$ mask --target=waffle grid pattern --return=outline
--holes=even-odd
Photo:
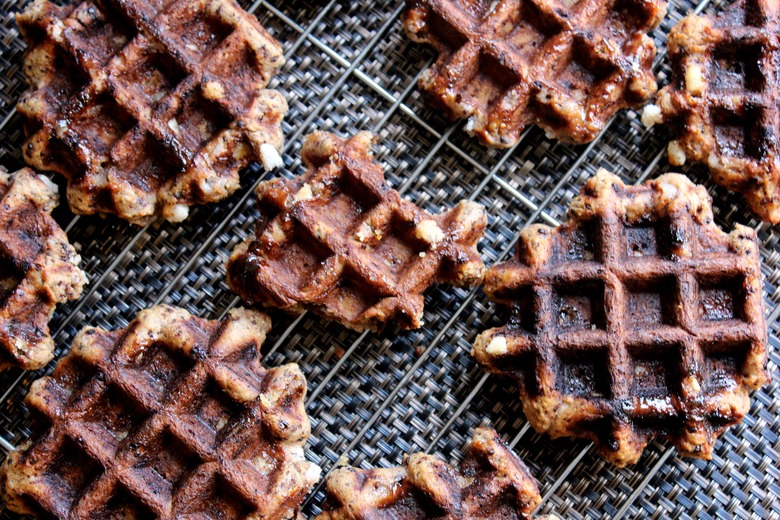
[[[432,44],[441,53],[438,62],[421,76],[421,86],[437,104],[441,105],[455,117],[470,118],[468,128],[491,146],[506,147],[515,144],[527,124],[538,124],[561,139],[580,143],[592,140],[616,110],[646,101],[657,89],[650,71],[655,52],[652,40],[644,34],[657,26],[664,12],[663,4],[655,0],[617,3],[613,12],[600,0],[566,2],[531,0],[500,2],[436,0],[408,0],[409,13],[405,15],[405,25],[412,38]]]
[[[281,307],[295,311],[310,308],[355,330],[381,330],[389,320],[405,328],[419,328],[424,304],[423,291],[433,283],[475,285],[481,282],[485,268],[475,246],[486,224],[485,210],[473,203],[461,203],[452,211],[438,215],[427,214],[386,186],[381,166],[370,156],[374,137],[365,131],[347,139],[320,132],[307,137],[302,152],[304,161],[309,168],[305,175],[292,181],[279,180],[262,183],[257,190],[262,216],[256,236],[235,249],[227,266],[229,285],[249,303]]]
[[[364,470],[351,467],[342,467],[332,474],[327,483],[328,497],[325,507],[326,512],[314,520],[337,520],[341,518],[404,517],[433,518],[443,516],[454,518],[515,518],[519,520],[528,520],[541,499],[537,485],[523,463],[508,449],[496,432],[488,428],[477,428],[459,469],[432,455],[420,453],[410,454],[404,458],[402,466]]]
[[[238,308],[222,321],[198,320],[182,310],[160,305],[143,311],[127,330],[109,331],[87,328],[75,338],[73,348],[51,377],[38,380],[30,391],[29,404],[48,429],[28,451],[14,454],[7,478],[18,494],[13,498],[36,513],[43,511],[73,518],[115,517],[176,518],[220,513],[219,517],[238,519],[259,510],[274,518],[288,517],[313,483],[306,473],[310,468],[295,451],[300,450],[309,432],[309,422],[302,407],[306,386],[300,370],[294,365],[263,369],[257,351],[271,325],[266,315]]]
[[[30,135],[23,150],[28,163],[38,169],[58,172],[69,178],[68,201],[80,213],[115,213],[139,225],[159,216],[175,221],[184,219],[189,204],[218,201],[238,188],[238,171],[261,154],[263,144],[281,148],[280,121],[287,108],[280,92],[255,88],[254,83],[264,87],[282,63],[279,45],[229,0],[172,1],[158,5],[143,3],[104,7],[89,0],[62,8],[40,0],[19,21],[25,35],[33,44],[26,68],[32,84],[17,108],[25,117]]]
[[[721,430],[737,422],[745,412],[744,390],[761,386],[765,375],[754,367],[762,365],[765,321],[756,276],[757,252],[748,229],[740,228],[728,236],[707,229],[708,204],[687,180],[670,175],[658,180],[655,186],[627,187],[603,169],[590,181],[575,203],[569,222],[561,227],[532,226],[522,233],[520,252],[514,260],[495,266],[486,280],[485,291],[512,311],[507,325],[481,334],[475,342],[475,357],[491,371],[517,378],[524,406],[536,427],[557,435],[582,435],[593,440],[603,456],[621,466],[637,460],[656,428],[683,452],[698,457],[709,455]],[[632,223],[630,214],[648,207],[648,200],[653,200],[648,219]],[[675,193],[672,199],[652,193]]]
[[[360,335],[307,314],[300,319],[274,314],[275,326],[266,342],[266,366],[299,362],[311,386],[307,409],[313,428],[307,455],[327,471],[342,455],[361,468],[398,466],[404,453],[428,450],[454,462],[479,423],[488,418],[503,437],[511,441],[540,484],[543,510],[576,519],[587,517],[777,518],[780,514],[778,479],[778,367],[780,280],[780,238],[775,230],[759,226],[744,203],[712,184],[705,169],[690,165],[681,170],[706,186],[715,199],[716,222],[729,229],[736,221],[758,228],[770,327],[770,384],[755,393],[744,421],[724,434],[709,463],[678,458],[667,443],[652,443],[634,469],[616,469],[604,461],[587,442],[550,440],[532,432],[517,405],[515,385],[486,375],[468,354],[478,332],[504,323],[480,291],[432,288],[426,295],[425,328],[415,331]],[[287,93],[290,111],[284,124],[286,165],[279,173],[288,178],[306,171],[299,159],[303,135],[323,129],[345,136],[366,129],[378,135],[375,157],[385,168],[387,182],[428,212],[437,212],[467,197],[486,206],[490,221],[480,248],[487,265],[510,256],[518,233],[526,223],[560,221],[583,182],[603,166],[630,182],[671,170],[664,158],[668,137],[661,129],[646,130],[632,111],[620,112],[593,146],[575,147],[549,141],[539,129],[525,133],[521,145],[510,152],[484,148],[425,104],[416,87],[417,74],[436,58],[433,51],[408,40],[398,20],[404,6],[383,0],[367,8],[355,2],[276,1],[260,2],[255,11],[264,27],[284,46],[287,63],[269,86]],[[240,301],[225,285],[223,266],[233,248],[254,231],[257,215],[252,187],[265,176],[255,167],[242,176],[242,191],[224,203],[197,209],[185,223],[135,229],[111,218],[106,221],[59,215],[80,250],[91,281],[82,300],[62,306],[51,325],[58,345],[68,345],[84,323],[112,329],[124,325],[141,309],[157,301],[180,305],[203,316],[215,318]],[[41,375],[9,371],[0,378],[0,439],[19,445],[30,432],[22,401],[30,382]],[[9,170],[20,165],[21,121],[13,116],[2,129],[0,157]],[[660,55],[664,55],[664,35],[695,5],[672,1],[661,29],[653,33]],[[13,20],[5,15],[2,44],[10,63],[21,63]],[[307,515],[317,513],[325,492],[321,487],[305,508]],[[669,71],[664,64],[656,68],[661,86],[668,82]],[[705,12],[716,12],[723,3],[704,4]]]
[[[777,77],[770,73],[778,59],[780,8],[776,3],[763,0],[740,0],[713,18],[695,17],[685,19],[669,37],[674,43],[670,57],[678,74],[675,81],[659,93],[658,103],[666,121],[673,129],[675,140],[669,144],[670,161],[678,163],[685,158],[707,164],[717,182],[745,196],[749,204],[760,217],[770,222],[780,223],[780,169],[776,166],[778,151],[772,137],[777,133],[780,112],[773,92],[777,85]]]

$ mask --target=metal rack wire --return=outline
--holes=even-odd
[[[741,517],[780,518],[779,422],[777,388],[780,298],[780,233],[758,223],[740,201],[711,185],[703,168],[693,167],[684,171],[707,185],[716,200],[717,221],[728,228],[738,221],[757,228],[761,239],[770,329],[772,383],[755,394],[750,415],[722,438],[712,462],[681,460],[665,443],[654,443],[636,467],[618,471],[601,460],[586,442],[552,441],[533,432],[524,420],[511,384],[484,375],[467,354],[477,332],[500,322],[480,290],[437,288],[430,292],[422,331],[356,334],[307,314],[296,318],[274,313],[275,328],[266,345],[266,363],[298,362],[306,373],[310,391],[306,405],[314,427],[307,455],[327,472],[343,459],[365,467],[398,464],[404,451],[434,451],[449,459],[457,458],[475,425],[489,420],[511,443],[540,481],[544,500],[540,510],[568,517]],[[346,135],[366,128],[381,136],[375,155],[385,165],[388,182],[431,212],[466,198],[485,204],[491,219],[482,249],[488,265],[510,255],[522,226],[536,222],[557,223],[582,182],[601,165],[634,183],[667,170],[664,132],[642,128],[633,112],[620,113],[591,145],[575,147],[549,141],[538,128],[525,131],[519,144],[508,151],[485,150],[421,102],[415,80],[434,58],[432,51],[406,41],[398,19],[403,6],[399,0],[371,3],[261,0],[246,6],[285,46],[288,63],[272,85],[286,93],[291,107],[286,126],[285,168],[280,174],[290,176],[302,171],[298,155],[303,136],[318,128]],[[142,308],[162,302],[180,305],[199,315],[217,317],[241,302],[225,286],[222,264],[232,248],[250,232],[257,215],[253,205],[253,187],[265,177],[253,168],[242,177],[242,191],[221,204],[198,208],[184,225],[161,224],[138,228],[110,219],[72,217],[63,209],[58,216],[81,251],[91,283],[81,300],[59,308],[51,327],[61,353],[67,349],[75,332],[85,324],[114,328],[123,326]],[[21,45],[11,15],[27,2],[7,1],[1,5],[0,67],[5,71],[1,100],[2,164],[18,167],[21,129],[12,107],[24,86],[20,73]],[[27,386],[45,371],[34,373],[8,371],[0,375],[0,449],[9,450],[29,433],[23,402]],[[721,3],[705,0],[696,7],[685,1],[670,2],[669,14],[655,36],[660,51],[656,68],[663,83],[666,75],[664,35],[688,10],[717,10]],[[306,501],[304,513],[315,514],[323,497],[322,485]]]

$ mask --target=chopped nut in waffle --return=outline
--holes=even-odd
[[[766,336],[756,231],[739,225],[728,235],[715,225],[706,189],[677,174],[667,174],[639,186],[627,186],[603,169],[588,181],[569,209],[569,221],[555,229],[533,224],[522,232],[515,259],[489,269],[484,291],[495,301],[510,308],[508,325],[484,332],[476,340],[473,354],[490,371],[517,379],[524,411],[533,428],[554,436],[590,437],[604,457],[620,466],[637,462],[648,441],[657,435],[669,438],[683,455],[710,459],[715,441],[726,427],[738,423],[749,409],[749,391],[765,384]]]
[[[777,100],[780,78],[777,73],[780,41],[780,5],[768,0],[738,0],[722,13],[714,16],[690,15],[679,22],[672,30],[668,38],[669,55],[672,65],[672,82],[658,93],[658,105],[648,105],[642,119],[648,126],[661,121],[669,125],[674,138],[668,145],[669,162],[677,167],[687,160],[704,163],[708,166],[716,183],[743,194],[752,210],[765,221],[780,223],[780,174],[777,139],[780,134],[780,109]]]
[[[365,470],[348,467],[336,469],[327,480],[327,498],[324,511],[316,520],[360,520],[377,518],[408,519],[438,518],[471,520],[484,519],[529,519],[534,509],[541,501],[537,484],[522,461],[504,444],[494,429],[478,428],[475,432],[459,471],[437,458],[423,453],[410,454],[404,458],[403,467]]]
[[[24,60],[24,72],[31,86],[18,105],[28,138],[22,152],[27,163],[42,170],[58,172],[68,178],[68,201],[75,214],[113,214],[139,225],[160,217],[177,222],[187,217],[191,205],[220,201],[239,187],[239,170],[258,159],[268,169],[278,165],[283,138],[280,123],[288,107],[281,93],[263,88],[284,62],[280,44],[233,0],[108,0],[80,0],[61,8],[45,0],[36,0],[16,19],[29,47]]]
[[[304,408],[306,382],[297,365],[291,364],[267,370],[260,366],[260,347],[271,324],[267,316],[255,311],[234,308],[223,321],[200,320],[183,310],[160,305],[141,312],[128,328],[113,332],[88,327],[77,334],[71,352],[60,361],[53,374],[33,383],[26,403],[43,428],[26,445],[8,455],[2,476],[6,504],[14,511],[42,516],[73,519],[102,518],[159,518],[292,519],[308,491],[319,480],[320,468],[306,461],[302,450],[311,429]]]
[[[653,95],[657,87],[652,68],[656,48],[647,33],[659,24],[667,10],[663,0],[626,0],[618,2],[599,0],[560,1],[556,0],[408,0],[403,23],[410,38],[434,46],[439,53],[438,61],[420,77],[420,86],[431,102],[454,118],[469,118],[467,129],[489,147],[509,147],[516,143],[526,126],[536,123],[557,139],[579,143],[592,141],[619,109],[644,105]]]
[[[355,330],[379,330],[392,319],[405,328],[419,328],[424,304],[423,291],[432,283],[446,283],[463,286],[479,284],[483,279],[485,268],[476,246],[486,227],[486,216],[482,205],[463,201],[450,211],[433,216],[420,209],[385,184],[382,168],[370,155],[374,137],[364,131],[346,141],[326,132],[316,132],[306,138],[301,155],[309,171],[293,180],[276,179],[262,183],[257,190],[261,215],[256,234],[234,249],[227,267],[229,286],[247,302],[277,307],[296,312],[308,308]]]
[[[54,344],[49,331],[48,322],[57,304],[76,299],[81,295],[87,277],[79,268],[80,257],[69,243],[67,236],[50,214],[58,203],[57,187],[45,177],[25,168],[11,175],[0,168],[0,370],[10,367],[18,367],[29,370],[41,368],[53,358]]]

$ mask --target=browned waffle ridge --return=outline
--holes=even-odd
[[[72,519],[103,518],[206,518],[271,520],[292,518],[307,493],[319,478],[319,468],[305,461],[302,448],[311,431],[304,407],[306,381],[297,365],[291,364],[266,370],[260,366],[260,348],[271,322],[263,313],[234,308],[223,321],[203,320],[175,307],[157,306],[141,312],[127,328],[112,332],[88,327],[77,333],[71,352],[60,361],[53,374],[33,383],[26,403],[43,427],[27,444],[9,455],[4,465],[3,482],[7,507],[16,512]]]
[[[476,429],[459,471],[432,455],[417,453],[406,456],[402,467],[364,470],[350,467],[340,468],[333,472],[327,480],[327,498],[323,513],[315,520],[349,520],[392,519],[399,520],[433,518],[468,520],[489,519],[523,520],[531,518],[531,513],[541,500],[536,482],[524,464],[502,441],[494,430],[480,427]]]
[[[715,182],[744,196],[750,207],[761,219],[775,224],[780,223],[780,171],[777,140],[780,133],[780,109],[777,102],[777,93],[780,83],[777,72],[778,48],[780,44],[780,8],[776,2],[765,0],[738,0],[719,15],[690,15],[679,22],[672,30],[668,38],[669,55],[672,65],[671,83],[662,89],[658,97],[658,106],[651,106],[642,118],[649,126],[662,120],[670,126],[674,139],[669,143],[668,155],[671,165],[680,166],[688,160],[707,164]]]
[[[233,0],[83,0],[59,7],[45,0],[35,0],[16,20],[29,47],[24,60],[24,72],[31,86],[18,104],[28,138],[23,149],[24,159],[33,167],[62,174],[68,179],[68,201],[75,214],[113,214],[140,225],[161,217],[175,222],[187,217],[190,205],[220,201],[239,187],[239,170],[258,159],[269,169],[279,164],[283,138],[280,124],[288,105],[279,91],[263,89],[284,61],[280,44]]]
[[[509,147],[517,143],[524,128],[533,124],[541,126],[549,135],[564,141],[580,143],[592,141],[616,112],[623,108],[641,106],[651,99],[657,88],[652,68],[656,47],[646,33],[656,27],[666,14],[666,2],[659,0],[622,0],[618,2],[583,0],[572,2],[553,0],[406,0],[408,8],[402,21],[411,40],[431,44],[439,53],[438,61],[420,77],[420,87],[432,103],[448,112],[452,118],[468,118],[467,130],[488,146]]]
[[[41,368],[53,358],[54,344],[49,331],[48,322],[57,304],[76,299],[81,295],[87,277],[79,268],[80,257],[69,243],[67,236],[50,214],[58,203],[57,186],[26,167],[11,175],[0,167],[0,370],[10,367],[18,367],[29,370]]]
[[[568,222],[554,229],[541,225],[530,226],[522,232],[515,259],[492,267],[486,276],[485,291],[491,299],[511,309],[508,325],[483,332],[476,340],[473,355],[490,371],[517,379],[524,412],[535,429],[555,437],[572,436],[591,438],[603,457],[620,466],[637,462],[649,440],[658,435],[668,438],[683,455],[709,459],[716,439],[726,427],[738,423],[749,409],[749,391],[766,383],[766,333],[756,231],[739,225],[728,235],[715,225],[707,191],[678,174],[667,174],[641,185],[627,186],[603,169],[587,182],[570,206]]]
[[[295,312],[310,309],[355,330],[378,330],[391,320],[406,328],[419,328],[424,303],[423,292],[430,284],[476,285],[482,281],[485,269],[477,250],[477,242],[483,235],[487,220],[483,206],[463,201],[451,210],[434,216],[418,208],[385,183],[382,167],[374,161],[371,150],[375,138],[365,131],[345,140],[325,132],[316,132],[306,137],[301,154],[308,172],[292,180],[277,179],[262,183],[257,190],[261,217],[255,234],[234,249],[227,266],[228,283],[247,303],[278,307]]]

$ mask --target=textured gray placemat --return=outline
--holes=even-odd
[[[481,290],[434,289],[429,292],[423,330],[360,335],[307,315],[299,319],[274,312],[275,327],[265,347],[267,365],[298,361],[308,378],[312,434],[307,456],[328,471],[341,456],[362,467],[398,465],[404,452],[426,450],[455,461],[476,425],[489,421],[515,447],[540,482],[544,501],[540,510],[572,518],[780,518],[778,383],[778,346],[780,342],[780,231],[759,225],[740,200],[713,186],[703,167],[682,169],[712,192],[718,223],[729,229],[737,221],[757,228],[762,245],[767,306],[770,317],[770,384],[754,394],[750,415],[721,439],[711,462],[682,459],[664,442],[652,444],[636,467],[618,470],[602,461],[588,443],[568,440],[552,441],[528,428],[510,383],[485,375],[468,355],[476,333],[500,322]],[[433,212],[469,197],[487,206],[491,221],[481,249],[488,264],[509,255],[522,226],[534,222],[556,223],[581,184],[601,166],[631,182],[669,170],[664,152],[667,135],[662,129],[644,130],[635,112],[621,112],[592,146],[568,146],[549,140],[537,128],[529,131],[512,151],[486,150],[423,104],[414,84],[421,70],[435,57],[431,50],[406,40],[398,16],[403,6],[400,0],[371,2],[271,0],[245,4],[283,44],[289,61],[272,85],[285,92],[291,107],[284,126],[288,141],[282,175],[291,176],[303,171],[298,156],[303,136],[318,128],[346,135],[371,129],[381,137],[375,153],[387,170],[388,181],[421,206]],[[186,223],[138,228],[113,219],[74,217],[64,208],[56,215],[80,250],[91,282],[81,300],[59,307],[51,325],[61,354],[68,348],[75,332],[86,324],[112,328],[124,326],[141,309],[158,302],[180,305],[204,317],[217,317],[239,302],[225,285],[223,264],[232,248],[250,232],[256,217],[251,189],[261,176],[252,168],[242,176],[242,190],[225,202],[197,209]],[[24,86],[20,71],[23,47],[12,16],[28,2],[7,0],[0,4],[0,163],[12,170],[20,165],[21,125],[12,108]],[[23,400],[30,382],[47,371],[28,373],[12,370],[0,373],[0,438],[14,446],[22,443],[29,432]],[[695,5],[687,1],[671,2],[666,20],[654,35],[659,47],[658,76],[666,83],[665,33]],[[324,494],[319,486],[304,506],[306,515],[317,513]],[[719,1],[700,6],[707,12],[720,9]]]

